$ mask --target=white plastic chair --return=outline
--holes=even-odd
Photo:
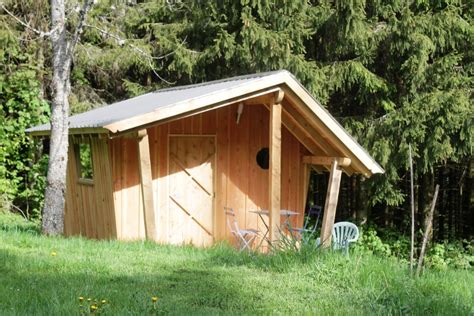
[[[259,233],[259,231],[254,229],[243,229],[239,228],[238,222],[237,222],[235,213],[233,209],[228,207],[224,207],[224,209],[226,216],[227,225],[229,229],[232,234],[236,239],[239,244],[239,251],[242,251],[246,249],[250,250],[252,245]]]
[[[354,224],[350,222],[339,222],[334,224],[332,232],[332,246],[333,250],[338,250],[343,249],[345,255],[348,255],[349,249],[349,244],[358,240],[359,236],[359,232],[358,227]],[[319,236],[316,240],[316,245],[320,247],[321,241]]]
[[[344,253],[348,255],[349,248],[349,244],[358,240],[359,236],[359,232],[358,227],[354,224],[350,222],[339,222],[334,224],[332,232],[332,244],[334,250],[343,249]]]

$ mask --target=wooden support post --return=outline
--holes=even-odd
[[[334,223],[338,199],[342,171],[338,163],[338,159],[334,159],[332,163],[329,177],[328,186],[324,210],[321,233],[320,240],[321,238],[322,247],[329,247],[331,244],[332,231]]]
[[[149,240],[155,240],[157,236],[156,232],[155,221],[154,203],[153,198],[152,176],[149,141],[146,128],[142,130],[138,131],[139,162],[139,166],[141,190],[141,195],[143,204],[146,239]]]
[[[281,120],[282,114],[282,107],[281,102],[283,98],[283,92],[281,91],[277,93],[274,103],[270,107],[269,142],[269,154],[270,152],[269,161],[269,233],[270,241],[277,241],[280,237],[280,212],[281,208],[280,204],[281,192],[281,128],[282,124]]]

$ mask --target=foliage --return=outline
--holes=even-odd
[[[212,80],[242,74],[286,68],[291,72],[339,119],[386,170],[386,174],[367,181],[370,204],[401,205],[405,199],[403,179],[407,170],[408,144],[413,146],[417,174],[432,174],[435,166],[449,162],[458,162],[471,155],[474,143],[472,117],[472,12],[466,9],[466,1],[410,2],[390,1],[386,3],[375,1],[289,1],[195,1],[161,2],[147,1],[131,6],[101,2],[91,14],[94,23],[121,36],[157,58],[147,58],[94,28],[85,32],[84,43],[78,52],[75,87],[90,85],[100,92],[93,93],[105,101],[131,96],[170,84],[185,84]]]
[[[34,125],[47,121],[49,110],[48,105],[40,95],[40,84],[37,77],[40,70],[35,67],[33,62],[35,58],[34,53],[27,50],[20,46],[16,38],[19,35],[10,28],[0,30],[0,44],[2,48],[0,54],[0,193],[8,204],[18,202],[20,208],[24,208],[28,214],[37,213],[40,209],[45,180],[44,175],[46,158],[38,158],[38,148],[33,139],[25,134],[25,129]]]
[[[466,241],[462,242],[452,243],[436,243],[432,245],[426,257],[425,261],[428,266],[444,270],[448,267],[454,267],[462,269],[469,269],[474,267],[474,246]],[[463,245],[464,242],[467,246],[465,248]]]
[[[89,143],[82,143],[78,144],[77,149],[79,153],[80,173],[80,178],[89,179],[93,179],[92,157],[91,144]]]
[[[0,306],[0,314],[46,314],[50,315],[80,313],[81,305],[90,307],[96,299],[103,314],[252,314],[293,313],[297,311],[310,314],[358,314],[466,315],[473,312],[472,303],[474,296],[474,275],[469,271],[447,269],[442,272],[427,270],[421,278],[411,279],[405,266],[394,260],[355,252],[348,257],[330,253],[304,258],[292,254],[258,255],[238,252],[223,244],[208,249],[168,246],[145,242],[127,242],[86,240],[82,238],[56,238],[43,236],[26,228],[32,225],[20,218],[13,220],[0,215]]]
[[[388,231],[386,230],[382,232],[383,238],[380,237],[376,230],[373,227],[366,230],[361,231],[361,235],[359,240],[356,245],[357,250],[384,257],[393,257],[398,259],[402,263],[409,263],[409,253],[410,245],[409,238],[394,231]],[[425,256],[424,261],[425,266],[436,269],[456,268],[463,269],[474,269],[474,247],[467,241],[461,242],[455,242],[433,243],[428,245],[428,250]]]
[[[412,144],[415,161],[415,180],[426,175],[432,177],[437,167],[445,170],[448,163],[468,164],[472,157],[474,126],[472,122],[473,42],[472,11],[469,0],[439,1],[360,0],[346,1],[283,1],[254,0],[184,1],[98,1],[91,12],[80,44],[77,48],[72,71],[71,111],[76,113],[163,87],[214,80],[236,75],[287,68],[333,114],[385,169],[386,173],[364,181],[357,178],[357,188],[364,197],[358,208],[384,209],[406,206],[408,144]],[[26,101],[36,109],[33,100],[37,95],[38,79],[45,99],[49,98],[48,84],[50,79],[47,48],[9,17],[2,15],[2,47],[9,47],[2,54],[2,75],[13,79],[5,69],[15,70],[23,83],[8,83],[18,85],[10,96],[19,104]],[[48,1],[19,0],[10,3],[12,11],[35,27],[45,29],[49,26]],[[10,198],[41,200],[42,180],[33,182],[38,188],[18,189],[20,173],[26,178],[27,169],[5,178],[4,174],[17,170],[0,166],[0,191],[5,191]],[[12,165],[28,165],[28,159],[1,150],[0,159]],[[432,186],[420,187],[419,201],[427,203]],[[400,219],[401,226],[407,224],[405,212],[399,212],[394,216]],[[36,176],[42,168],[33,168],[30,179],[43,179]],[[69,10],[73,10],[78,1],[68,1]],[[27,86],[31,95],[21,95]],[[26,125],[33,125],[39,120],[31,119]],[[423,212],[421,203],[419,213]]]

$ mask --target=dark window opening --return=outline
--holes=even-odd
[[[267,170],[269,169],[269,149],[268,147],[264,147],[266,148],[262,148],[257,154],[256,157],[256,161],[257,163],[262,169]]]

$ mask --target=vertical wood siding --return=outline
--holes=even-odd
[[[109,158],[109,148],[106,140],[100,139],[96,137],[91,137],[88,141],[90,141],[92,156],[93,180],[93,184],[86,184],[80,183],[76,163],[76,155],[74,145],[69,147],[68,162],[67,187],[65,217],[65,236],[80,235],[92,238],[102,239],[117,238],[117,233],[116,220],[114,210],[112,179],[112,171]],[[70,145],[85,140],[76,138],[70,138]]]
[[[268,209],[268,170],[261,169],[256,162],[256,155],[259,150],[269,145],[269,111],[262,105],[251,105],[245,106],[239,124],[236,123],[237,104],[207,112],[154,127],[148,129],[151,156],[158,230],[158,240],[166,243],[169,235],[169,217],[168,184],[167,180],[168,170],[168,135],[216,135],[216,165],[215,210],[216,214],[215,233],[218,240],[230,237],[226,225],[223,207],[228,206],[236,210],[239,224],[244,227],[264,230],[264,226],[258,216],[248,211],[260,209]],[[292,225],[302,225],[307,186],[306,175],[301,159],[303,155],[307,154],[306,150],[287,129],[283,127],[282,138],[282,194],[281,207],[299,212],[300,216],[292,218]],[[133,206],[128,203],[128,209]]]
[[[216,239],[227,239],[230,234],[227,227],[223,210],[224,206],[233,207],[236,211],[239,223],[243,227],[265,230],[265,227],[258,216],[249,211],[260,209],[268,209],[268,170],[261,169],[255,161],[258,150],[269,146],[269,111],[262,105],[245,105],[239,124],[236,123],[237,104],[149,128],[148,133],[149,137],[157,234],[157,240],[164,243],[168,242],[170,227],[168,175],[169,135],[216,135],[215,196],[215,215],[214,232]],[[141,200],[137,139],[120,137],[109,140],[92,139],[94,170],[94,185],[84,185],[77,183],[77,171],[75,167],[75,156],[72,148],[69,155],[66,230],[68,235],[82,235],[94,238],[107,238],[114,237],[125,240],[144,239],[145,234],[142,199]],[[308,183],[307,178],[307,170],[302,163],[302,156],[308,152],[287,129],[282,128],[282,165],[281,208],[299,212],[300,216],[292,218],[292,225],[302,225]]]

